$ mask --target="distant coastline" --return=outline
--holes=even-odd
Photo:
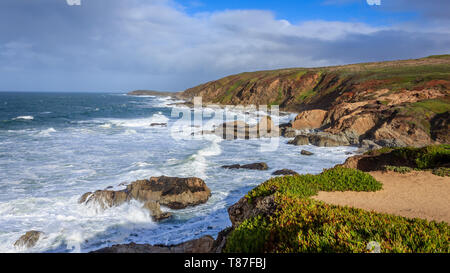
[[[137,90],[129,92],[128,91],[127,95],[132,96],[163,96],[178,97],[181,92],[175,92],[163,91],[145,90]]]

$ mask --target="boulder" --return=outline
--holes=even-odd
[[[242,169],[261,170],[268,170],[268,166],[266,163],[262,162],[258,163],[255,163],[243,165],[237,164],[232,165],[228,165],[222,166],[222,168],[229,169]]]
[[[288,169],[281,169],[283,170],[278,170],[272,173],[272,175],[284,175],[282,176],[289,175],[298,175],[298,173],[292,170]]]
[[[94,253],[144,253],[148,254],[153,253],[201,253],[205,254],[214,252],[214,244],[215,240],[210,236],[204,236],[204,237],[179,244],[175,245],[168,246],[160,245],[138,244],[132,243],[129,244],[115,245],[92,252]]]
[[[32,230],[27,232],[18,239],[14,244],[15,247],[21,247],[30,248],[35,246],[43,234],[44,233],[40,231],[36,231]]]
[[[174,209],[182,209],[189,206],[193,206],[207,202],[211,194],[210,190],[202,179],[193,177],[189,178],[181,178],[160,176],[162,177],[153,177],[147,180],[142,180],[136,181],[128,185],[126,189],[121,191],[97,191],[93,193],[86,193],[79,199],[79,203],[83,203],[88,204],[94,202],[98,204],[103,208],[118,206],[133,199],[143,202],[147,202],[152,201],[164,206]],[[155,208],[157,212],[157,205],[149,203],[150,212]],[[166,214],[160,214],[156,213],[155,218],[161,217],[165,218]]]
[[[301,154],[307,156],[311,156],[315,154],[306,150],[302,150],[301,153]]]
[[[289,141],[288,144],[290,144],[300,146],[305,145],[309,145],[309,137],[306,135],[297,135],[294,140]]]
[[[344,135],[340,134],[337,135],[329,133],[324,132],[320,132],[315,134],[311,134],[309,137],[309,142],[315,146],[324,147],[346,146],[350,145],[350,143],[346,137]]]
[[[143,202],[152,201],[157,201],[162,205],[174,209],[182,209],[189,206],[193,206],[207,202],[211,194],[210,190],[202,179],[193,177],[189,178],[181,178],[160,176],[162,177],[153,177],[147,180],[140,180],[128,185],[126,190],[132,198]]]
[[[316,110],[310,110],[301,112],[292,122],[292,128],[295,129],[299,130],[306,129],[315,129],[320,128],[327,114],[327,111],[318,109],[314,109]]]

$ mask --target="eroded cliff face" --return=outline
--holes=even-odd
[[[332,67],[305,69],[301,68],[245,73],[231,76],[186,90],[180,96],[186,99],[201,95],[204,102],[235,105],[280,105],[281,110],[300,112],[295,120],[291,122],[292,128],[297,130],[310,129],[320,129],[331,134],[342,133],[360,139],[368,139],[398,146],[422,146],[431,144],[448,142],[449,128],[448,116],[450,109],[450,55],[442,55],[413,60],[360,64]]]

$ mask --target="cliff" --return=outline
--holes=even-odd
[[[186,90],[179,96],[188,100],[196,96],[202,96],[205,103],[256,105],[279,105],[282,110],[298,112],[301,114],[290,124],[294,130],[318,129],[335,135],[341,133],[351,136],[350,144],[366,139],[377,141],[385,146],[421,146],[439,143],[449,143],[450,79],[450,55],[437,55],[419,59],[357,64],[316,68],[298,68],[242,73],[206,83]]]

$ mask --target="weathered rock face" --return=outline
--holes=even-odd
[[[292,170],[286,169],[281,169],[283,170],[278,170],[272,173],[272,175],[284,175],[282,176],[287,175],[298,175],[298,173]]]
[[[14,244],[15,247],[21,247],[30,248],[35,246],[41,237],[44,233],[39,231],[27,231],[25,235],[21,236]]]
[[[324,120],[327,114],[327,111],[318,109],[314,109],[316,110],[309,110],[301,112],[292,122],[292,128],[295,129],[299,130],[306,129],[316,129],[321,127]]]
[[[222,166],[222,168],[229,169],[242,169],[261,170],[268,170],[268,166],[266,163],[262,162],[258,163],[255,163],[243,165],[237,164],[232,165],[228,165]]]
[[[167,177],[164,176],[160,177],[153,177],[148,180],[140,180],[128,185],[126,190],[132,198],[143,202],[150,201],[156,201],[163,205],[173,209],[182,209],[189,206],[193,206],[207,202],[211,194],[210,190],[202,179],[198,178],[185,178]]]
[[[214,239],[210,236],[204,236],[204,237],[186,242],[176,245],[167,246],[159,245],[137,244],[133,243],[120,245],[115,245],[92,252],[95,253],[158,253],[200,253],[202,254],[215,252],[214,245]]]
[[[232,227],[234,228],[241,224],[241,223],[247,219],[254,217],[258,215],[269,215],[275,212],[276,209],[275,198],[272,194],[272,196],[260,197],[255,200],[250,204],[245,196],[241,199],[235,204],[228,209],[229,216],[232,223]]]
[[[84,204],[94,203],[98,204],[103,208],[118,206],[133,199],[144,202],[144,207],[148,209],[155,220],[161,220],[170,217],[170,214],[161,212],[160,205],[166,206],[173,209],[180,209],[201,204],[207,202],[211,194],[210,190],[202,179],[193,177],[189,178],[163,177],[153,177],[148,180],[141,180],[134,182],[127,186],[126,190],[120,191],[111,191],[107,190],[84,194],[79,200],[79,203],[86,203]]]

